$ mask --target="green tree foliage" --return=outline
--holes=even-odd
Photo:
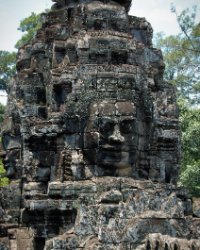
[[[191,192],[195,196],[200,196],[200,109],[191,107],[186,104],[184,100],[179,100],[180,114],[180,122],[182,133],[182,150],[183,154],[182,159],[182,166],[180,180],[182,184],[188,187]]]
[[[10,80],[11,77],[13,77],[16,71],[16,66],[15,68],[16,62],[16,52],[0,51],[0,90],[2,90],[6,91],[7,89],[7,84]],[[18,30],[19,30],[24,33],[21,38],[16,44],[15,46],[17,49],[27,43],[33,38],[37,31],[41,26],[40,15],[38,14],[33,13],[28,17],[26,18],[21,21]]]
[[[19,30],[24,33],[21,38],[16,44],[15,47],[18,48],[29,42],[35,35],[38,29],[41,28],[41,23],[40,14],[35,14],[37,13],[32,12],[32,14],[28,17],[24,19],[20,22],[20,25],[18,29]]]
[[[200,101],[200,23],[195,23],[196,11],[196,7],[193,7],[191,10],[187,9],[178,14],[175,7],[172,5],[172,12],[176,15],[178,23],[182,32],[175,36],[166,36],[162,33],[158,33],[154,38],[155,46],[160,48],[163,52],[166,67],[165,74],[165,79],[175,85],[178,91],[178,103],[180,111],[180,123],[182,134],[182,158],[180,180],[181,184],[185,185],[190,191],[193,196],[200,196],[200,107],[199,109]]]
[[[16,54],[15,52],[1,51],[0,52],[0,90],[2,90],[6,91],[7,89],[7,84],[11,78],[15,73]]]
[[[176,14],[178,23],[181,29],[181,33],[175,36],[166,36],[162,33],[158,33],[154,38],[156,46],[162,49],[165,61],[166,66],[165,75],[165,79],[177,86],[178,92],[178,96],[187,100],[191,105],[194,104],[200,103],[200,43],[200,23],[195,24],[196,12],[196,7],[193,7],[192,10],[187,9],[182,11],[179,16],[174,6],[171,10]]]
[[[181,174],[180,180],[182,185],[186,186],[189,190],[192,196],[196,197],[200,197],[200,166],[199,168],[200,163],[199,161],[196,163],[192,163],[194,164],[187,165],[187,168]]]

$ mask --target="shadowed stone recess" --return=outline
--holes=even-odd
[[[19,49],[17,57],[17,75],[9,84],[8,104],[3,126],[2,141],[5,156],[3,161],[7,174],[11,181],[10,185],[1,189],[0,200],[0,249],[35,250],[97,249],[106,250],[152,250],[200,249],[200,224],[199,199],[191,198],[185,189],[176,187],[179,172],[180,154],[180,133],[175,92],[175,88],[163,80],[164,66],[161,50],[153,48],[152,41],[153,31],[150,24],[144,19],[127,15],[132,1],[108,0],[97,1],[87,0],[55,0],[50,13],[42,14],[42,26],[32,41]]]

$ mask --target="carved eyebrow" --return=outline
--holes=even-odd
[[[98,120],[100,121],[111,122],[115,123],[118,121],[114,118],[109,117],[101,116],[103,117],[99,117]]]
[[[124,121],[135,121],[136,119],[135,118],[130,116],[131,117],[120,117],[119,121],[120,123]]]

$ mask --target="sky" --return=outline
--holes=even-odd
[[[51,0],[32,0],[34,1],[26,0],[0,0],[0,30],[1,34],[0,45],[0,50],[6,50],[10,51],[14,50],[14,46],[19,38],[21,37],[22,33],[19,31],[17,29],[21,20],[29,15],[33,12],[40,13],[47,8],[49,8],[52,4]],[[175,15],[170,11],[170,5],[172,1],[180,12],[184,9],[193,5],[197,5],[200,10],[200,0],[133,0],[131,9],[130,14],[135,16],[144,17],[151,23],[153,28],[155,32],[164,31],[167,35],[179,33],[179,29],[177,24]]]
[[[196,21],[200,22],[200,0],[133,0],[132,2],[132,6],[130,12],[131,15],[133,15],[141,17],[146,17],[146,18],[151,24],[153,28],[155,33],[162,31],[163,32],[167,35],[174,35],[180,32],[180,30],[177,23],[175,14],[171,12],[170,7],[171,9],[171,4],[175,5],[176,8],[179,14],[183,9],[190,8],[194,5],[198,6],[197,7],[197,19]]]
[[[41,13],[44,10],[51,7],[52,3],[51,0],[32,0],[34,1],[26,0],[0,0],[0,32],[1,36],[0,41],[0,50],[13,51],[16,43],[20,38],[22,34],[18,29],[20,21],[31,14],[31,12]],[[200,0],[133,0],[131,9],[129,14],[140,17],[145,17],[151,24],[153,28],[155,33],[162,31],[167,35],[175,35],[180,31],[176,21],[176,17],[170,10],[171,3],[173,2],[179,12],[184,9],[192,6],[197,4],[198,10],[198,16],[200,19]],[[0,102],[6,103],[6,98],[0,97]]]

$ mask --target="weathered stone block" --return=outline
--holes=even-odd
[[[198,198],[194,198],[192,199],[193,201],[193,213],[196,217],[200,218],[200,199]]]

